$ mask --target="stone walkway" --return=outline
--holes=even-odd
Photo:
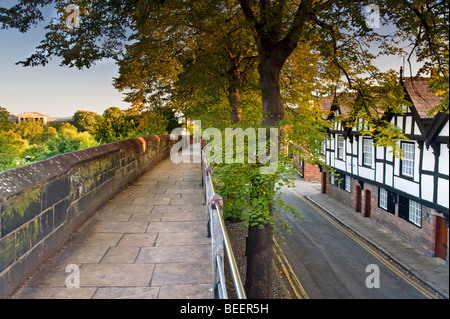
[[[89,298],[98,299],[137,298],[142,299],[213,298],[211,254],[211,241],[207,236],[207,219],[204,195],[201,183],[201,175],[200,164],[175,164],[168,158],[157,165],[113,199],[81,227],[73,236],[69,243],[22,287],[11,298],[44,299],[52,298],[63,299],[75,298],[80,299]],[[68,276],[74,276],[69,282]]]

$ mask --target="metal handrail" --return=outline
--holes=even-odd
[[[231,244],[228,234],[226,230],[225,224],[221,210],[219,205],[215,203],[213,211],[216,210],[220,228],[220,230],[222,235],[228,262],[229,263],[231,275],[233,280],[236,291],[237,299],[246,299],[246,294],[242,283],[237,265]],[[228,298],[226,290],[225,281],[222,266],[222,258],[218,253],[214,258],[217,265],[219,276],[219,297],[224,299]],[[207,178],[207,182],[205,187],[210,187],[214,196],[215,192],[214,187],[211,176],[205,169],[204,171]],[[202,149],[202,161],[207,158]],[[210,224],[210,230],[213,234],[213,225]],[[210,167],[206,161],[205,162],[206,167]],[[210,219],[211,224],[212,223],[213,219]]]

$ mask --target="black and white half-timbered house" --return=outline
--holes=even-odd
[[[339,96],[326,98],[321,101],[322,109],[328,111],[326,116],[332,123],[325,149],[325,165],[322,169],[322,191],[354,208],[356,212],[374,220],[430,255],[438,257],[448,261],[449,191],[449,115],[444,113],[428,114],[441,100],[429,89],[429,78],[405,78],[400,80],[405,91],[405,97],[410,103],[401,114],[384,113],[384,118],[401,129],[406,139],[396,141],[402,150],[402,157],[394,156],[391,147],[375,146],[372,138],[359,132],[356,128],[345,125],[345,120],[351,110],[340,102]],[[346,99],[354,100],[355,96],[347,95]]]

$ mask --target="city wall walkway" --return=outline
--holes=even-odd
[[[173,163],[170,158],[166,158],[130,185],[95,214],[79,229],[74,233],[70,241],[17,291],[11,298],[103,299],[134,298],[143,299],[214,298],[211,258],[211,239],[207,237],[207,218],[204,193],[201,183],[201,164]],[[79,288],[77,288],[77,275],[79,279]],[[78,275],[73,269],[79,269]]]

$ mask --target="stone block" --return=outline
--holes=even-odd
[[[15,233],[12,233],[5,237],[0,239],[0,273],[12,264],[15,260]]]
[[[157,299],[158,297],[159,288],[147,287],[102,287],[98,289],[92,299]]]
[[[1,210],[1,237],[5,236],[31,220],[36,216],[40,214],[41,210],[41,188],[36,189],[32,190],[19,197],[17,197],[9,201],[2,205]]]
[[[54,211],[53,221],[54,219],[54,227],[57,227],[62,224],[67,220],[67,213],[69,206],[70,203],[68,198],[66,198],[54,206],[53,213]]]
[[[69,195],[70,187],[70,181],[68,175],[65,175],[58,179],[50,182],[46,184],[43,188],[42,195],[42,210],[46,210],[47,208],[51,207],[56,203],[67,197]]]
[[[85,264],[80,269],[80,283],[82,287],[148,287],[151,280],[154,267],[155,266],[152,264]]]
[[[160,286],[168,286],[190,284],[207,284],[211,282],[211,261],[201,263],[172,263],[156,264],[151,282],[151,287]]]
[[[19,258],[36,245],[40,241],[50,233],[53,229],[53,210],[48,210],[42,214],[17,230],[16,239],[16,258]]]

